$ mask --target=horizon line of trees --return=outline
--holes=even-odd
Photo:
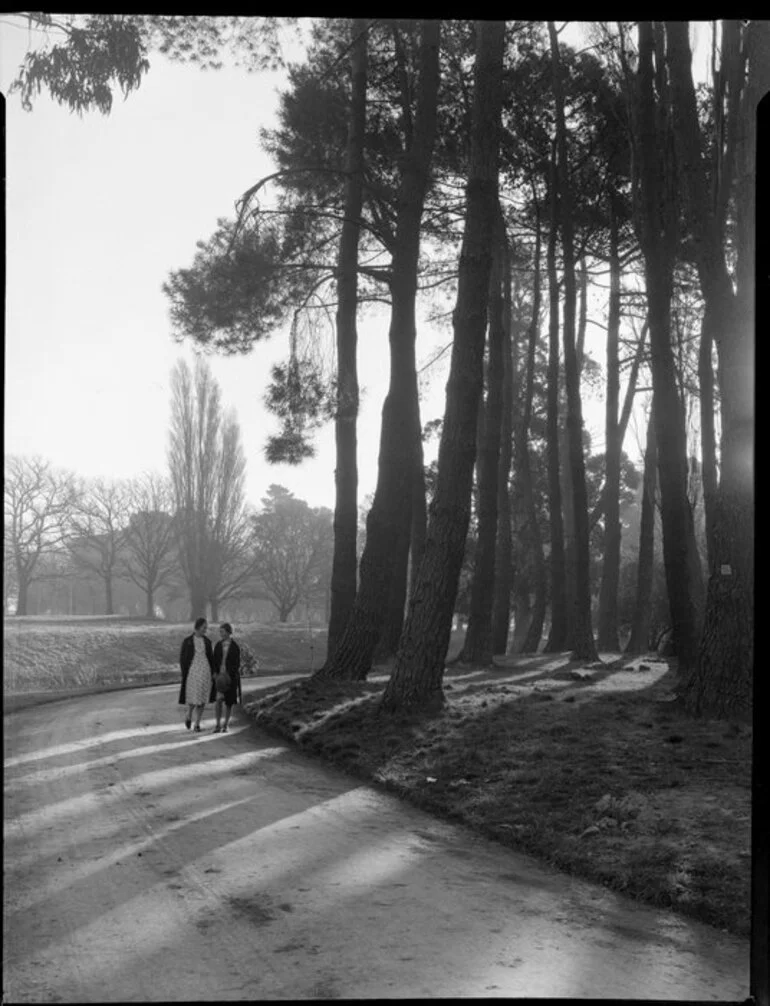
[[[218,622],[223,606],[269,601],[282,623],[298,607],[326,609],[328,571],[331,563],[332,513],[325,507],[312,507],[278,484],[270,485],[258,510],[245,501],[245,461],[236,414],[222,409],[221,392],[206,361],[198,358],[193,372],[183,360],[172,371],[172,399],[168,474],[146,473],[131,479],[78,479],[73,473],[56,470],[41,457],[6,456],[4,494],[4,599],[15,598],[15,615],[28,614],[30,589],[38,581],[70,583],[67,602],[70,610],[75,602],[78,582],[89,585],[91,599],[98,584],[104,614],[116,613],[115,588],[122,582],[141,592],[145,617],[155,618],[160,596],[175,608],[186,596],[191,619],[205,613]]]

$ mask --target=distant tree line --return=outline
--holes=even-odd
[[[151,619],[161,611],[185,618],[205,613],[216,622],[225,608],[230,616],[275,617],[284,622],[294,614],[323,621],[327,615],[332,543],[332,514],[324,508],[313,508],[281,486],[271,485],[258,510],[245,504],[245,464],[236,415],[222,412],[220,390],[206,363],[199,359],[193,372],[181,361],[172,372],[172,419],[169,446],[169,475],[147,473],[128,480],[84,479],[56,470],[44,459],[7,456],[5,464],[4,600],[6,614],[114,614],[122,608]]]

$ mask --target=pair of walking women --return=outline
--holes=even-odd
[[[182,679],[179,700],[179,705],[187,705],[186,728],[190,729],[194,725],[194,732],[201,732],[201,721],[206,702],[215,702],[216,725],[213,732],[227,732],[233,705],[242,700],[240,670],[240,648],[232,637],[232,626],[228,623],[222,623],[219,630],[220,639],[214,647],[206,634],[208,626],[207,620],[201,617],[194,622],[194,632],[183,640],[180,653],[180,664]],[[221,719],[224,710],[224,725]]]

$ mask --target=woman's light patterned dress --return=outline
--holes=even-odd
[[[186,686],[186,704],[204,705],[208,702],[212,683],[211,671],[206,654],[203,637],[195,635],[193,639],[195,650],[194,658],[188,674]]]

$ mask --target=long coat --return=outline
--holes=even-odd
[[[231,686],[224,694],[225,702],[228,707],[242,700],[240,669],[240,649],[237,643],[231,639],[225,664],[225,668],[231,680]],[[215,644],[213,651],[213,668],[214,678],[221,668],[223,656],[223,644],[221,640]],[[216,697],[216,688],[213,684],[210,701],[214,701]]]
[[[179,660],[182,677],[179,699],[179,704],[186,705],[186,683],[188,674],[193,661],[195,652],[194,639],[194,634],[191,634],[183,640],[181,647]],[[213,680],[213,649],[211,641],[205,634],[203,637],[205,650],[209,665],[212,670],[212,682]]]

